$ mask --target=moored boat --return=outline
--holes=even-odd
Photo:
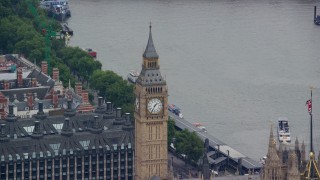
[[[52,5],[60,5],[65,6],[63,5],[68,5],[68,0],[44,0],[40,1],[40,8],[42,8],[48,10],[49,10]]]
[[[128,81],[132,83],[135,83],[139,75],[139,72],[132,70],[132,72],[131,70],[127,76]]]
[[[90,48],[85,48],[87,49],[84,49],[89,55],[95,58],[97,57],[97,52],[94,50]]]
[[[48,11],[48,16],[51,17],[52,17],[59,21],[65,21],[68,16],[69,13],[70,15],[70,11],[67,6],[61,5],[51,5],[49,10]]]
[[[278,132],[278,136],[279,142],[291,142],[290,130],[289,126],[288,119],[284,117],[282,117],[278,119],[278,129],[277,127]]]
[[[66,23],[62,23],[61,26],[62,30],[61,31],[62,34],[66,35],[67,34],[73,36],[73,30],[71,28],[70,29]]]
[[[175,105],[173,104],[169,104],[168,106],[168,110],[181,118],[183,118],[183,116],[181,112],[181,109]]]

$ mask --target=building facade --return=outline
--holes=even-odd
[[[136,81],[134,92],[136,97],[135,104],[135,111],[134,115],[135,121],[135,142],[136,146],[135,151],[135,180],[162,179],[168,179],[167,137],[168,107],[168,92],[166,82],[161,75],[160,71],[159,58],[154,46],[151,31],[151,24],[150,26],[149,37],[147,45],[143,55],[143,60],[141,73]]]
[[[73,179],[82,180],[88,179],[129,180],[133,179],[134,151],[134,129],[129,112],[122,116],[121,108],[114,109],[109,101],[105,105],[99,97],[99,104],[94,113],[78,114],[71,108],[71,101],[68,101],[68,107],[65,111],[63,116],[47,116],[43,111],[43,104],[39,102],[38,112],[33,118],[25,119],[19,119],[13,113],[13,105],[9,105],[9,114],[5,120],[0,120],[0,179],[10,179],[61,180],[69,180]]]
[[[266,180],[272,179],[275,180],[302,180],[309,179],[320,180],[319,164],[320,156],[319,152],[318,159],[317,163],[315,155],[311,150],[309,156],[309,161],[306,157],[306,147],[303,141],[300,148],[298,139],[295,140],[295,145],[294,149],[287,148],[285,145],[280,143],[278,149],[276,147],[276,142],[273,135],[272,126],[270,132],[268,153],[261,175],[261,179]]]
[[[17,66],[16,73],[0,73],[0,119],[5,119],[8,112],[8,103],[14,104],[14,114],[21,118],[29,118],[38,113],[37,104],[40,100],[43,104],[43,111],[46,113],[63,109],[67,106],[67,101],[71,99],[72,101],[72,108],[81,113],[94,112],[94,108],[89,102],[88,91],[82,90],[82,83],[76,83],[74,90],[69,83],[69,87],[64,88],[59,76],[59,68],[52,68],[52,79],[49,75],[47,61],[41,61],[41,69],[26,59],[25,58],[10,54],[3,56],[3,58],[18,65]]]

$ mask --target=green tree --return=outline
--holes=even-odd
[[[106,98],[106,90],[113,84],[122,80],[122,77],[121,77],[112,71],[106,70],[107,71],[95,70],[89,80],[90,86],[91,88],[98,91],[98,95],[103,97]]]
[[[184,129],[184,130],[176,132],[176,137],[175,142],[176,152],[179,154],[185,154],[187,157],[187,162],[193,161],[194,162],[198,162],[199,159],[203,153],[204,149],[202,140],[200,139],[196,133],[197,132],[191,132],[186,129]]]
[[[110,85],[106,90],[106,99],[114,103],[114,105],[119,107],[123,104],[132,103],[133,105],[134,101],[133,86],[133,85],[127,83],[129,82],[126,81],[121,79],[121,80]]]
[[[123,112],[128,112],[132,114],[134,109],[134,105],[133,107],[134,102],[133,85],[129,84],[126,80],[123,80],[123,78],[112,71],[106,70],[107,71],[95,70],[90,78],[89,83],[91,88],[98,91],[98,95],[103,97],[108,101],[112,102],[113,103],[115,107],[121,107],[123,110]]]

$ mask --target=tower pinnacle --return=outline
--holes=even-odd
[[[149,36],[147,45],[145,50],[143,54],[143,57],[146,58],[159,58],[159,57],[155,49],[152,37],[152,31],[151,33],[152,26],[150,21],[149,32]]]

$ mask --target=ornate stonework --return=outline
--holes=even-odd
[[[141,72],[136,82],[134,93],[136,98],[134,115],[135,119],[135,179],[138,180],[147,180],[151,178],[158,177],[161,179],[167,179],[168,177],[167,139],[167,128],[168,114],[167,110],[168,102],[168,94],[165,80],[161,77],[159,62],[159,57],[154,48],[151,31],[151,24],[150,29],[148,43],[145,51],[143,55],[143,63]]]

